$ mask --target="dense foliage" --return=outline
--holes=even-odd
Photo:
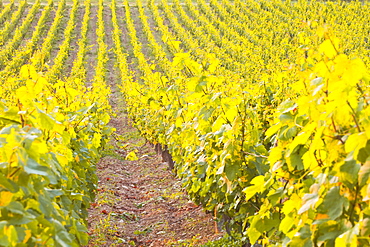
[[[0,4],[0,98],[0,246],[25,246],[50,245],[75,246],[87,243],[86,210],[94,196],[96,182],[95,165],[112,130],[106,127],[111,115],[108,99],[110,92],[106,76],[107,62],[114,54],[122,81],[121,87],[129,115],[142,135],[152,143],[167,148],[176,164],[175,169],[192,200],[214,214],[230,233],[235,232],[246,242],[275,246],[369,246],[370,113],[369,64],[369,2],[337,2],[262,0],[223,0],[147,1],[112,0],[107,7],[102,0],[97,1],[96,30],[89,27],[92,16],[90,1],[73,0],[70,6],[63,0],[56,2],[50,0],[45,6],[38,0],[30,7],[25,1]],[[97,38],[95,73],[87,82],[88,32],[94,32]],[[76,24],[81,22],[76,54],[72,66],[68,66]],[[110,50],[106,44],[107,26],[106,18],[111,18],[114,49]],[[57,42],[58,33],[64,33],[56,54],[51,53]],[[35,26],[29,38],[24,40],[33,22]],[[82,6],[84,14],[79,17],[77,13]],[[63,18],[67,21],[62,31]],[[112,15],[104,16],[108,10]],[[44,25],[51,18],[50,25]]]
[[[0,106],[0,246],[80,246],[89,243],[86,225],[87,210],[94,199],[97,181],[95,166],[101,155],[101,151],[112,131],[107,125],[110,119],[110,107],[108,101],[109,89],[104,82],[104,62],[96,72],[96,77],[91,86],[85,85],[86,73],[85,69],[86,36],[90,14],[90,5],[87,1],[82,25],[84,34],[79,43],[79,55],[73,63],[73,72],[70,77],[62,76],[70,47],[70,43],[76,20],[76,15],[79,1],[74,1],[65,33],[65,37],[51,67],[44,65],[50,54],[65,7],[65,1],[60,1],[54,17],[54,21],[40,47],[36,47],[42,33],[44,24],[53,6],[52,0],[44,8],[31,38],[24,46],[19,48],[20,52],[12,56],[19,42],[40,5],[39,0],[30,10],[22,25],[18,27],[12,39],[0,50],[4,69],[1,73]],[[34,64],[19,66],[28,61]],[[15,20],[17,11],[10,18]],[[42,69],[45,73],[36,72]]]
[[[192,199],[217,216],[225,224],[228,231],[234,230],[243,234],[249,242],[269,245],[322,246],[368,245],[369,204],[367,200],[369,151],[369,76],[365,65],[358,57],[368,61],[368,45],[363,32],[350,36],[344,32],[350,26],[358,31],[366,28],[369,23],[345,21],[358,15],[362,17],[369,5],[358,3],[341,3],[249,1],[245,2],[211,1],[210,5],[198,0],[198,9],[189,1],[184,5],[177,1],[170,5],[163,1],[159,6],[150,0],[149,6],[161,31],[163,40],[174,57],[170,65],[162,54],[160,45],[152,38],[151,30],[145,27],[145,17],[141,16],[145,34],[157,60],[151,64],[144,60],[139,41],[132,43],[142,77],[126,81],[123,87],[129,112],[139,130],[150,141],[168,147],[176,164],[176,169]],[[135,36],[131,17],[125,13],[130,35]],[[172,32],[168,31],[161,17],[169,21]],[[337,37],[346,38],[346,43],[341,43]],[[318,10],[322,15],[313,14]],[[160,8],[164,16],[160,17]],[[137,1],[140,10],[141,2]]]

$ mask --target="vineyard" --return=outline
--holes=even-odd
[[[115,131],[109,124],[115,117],[111,97],[112,90],[119,90],[124,103],[123,109],[141,135],[159,151],[168,153],[167,161],[182,183],[190,199],[221,222],[225,231],[247,245],[270,246],[370,246],[370,23],[368,16],[370,3],[365,1],[354,1],[208,0],[97,0],[67,0],[0,1],[0,246],[85,246],[89,241],[87,226],[88,210],[95,197],[98,181],[96,166]],[[138,159],[131,149],[124,157],[133,160]]]

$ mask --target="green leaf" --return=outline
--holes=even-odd
[[[350,189],[354,189],[354,187],[357,183],[359,171],[361,166],[357,163],[356,162],[356,161],[352,159],[349,161],[345,161],[343,165],[340,166],[340,175],[339,173],[340,181],[343,182]]]
[[[270,231],[273,228],[278,227],[281,221],[280,222],[279,214],[277,213],[273,213],[275,214],[270,215],[270,218],[267,216],[260,218],[256,223],[254,227],[260,232],[262,233]]]
[[[288,123],[294,121],[294,118],[292,114],[288,113],[283,113],[285,114],[281,114],[279,117],[280,122],[283,123]]]
[[[304,168],[302,157],[300,154],[294,153],[293,154],[292,153],[288,159],[286,159],[287,163],[290,167],[290,170],[303,170]]]
[[[49,200],[44,196],[40,194],[38,197],[39,203],[39,207],[41,211],[45,216],[46,217],[50,217],[51,214],[54,208],[52,204],[51,203],[50,198]]]
[[[286,139],[290,139],[296,136],[298,132],[298,130],[296,126],[292,126],[294,127],[288,128],[288,129],[284,131],[284,138]]]
[[[201,182],[198,180],[193,180],[193,181],[190,191],[194,192],[194,193],[198,192],[201,187]]]
[[[270,190],[270,191],[267,196],[270,201],[270,203],[275,206],[278,201],[284,194],[284,187],[281,187],[276,190]]]
[[[86,227],[79,222],[75,222],[75,228],[77,233],[77,237],[80,243],[80,245],[87,245],[89,240],[89,234],[88,236]]]
[[[289,241],[289,247],[312,247],[314,246],[311,240],[309,239],[302,239],[298,237],[294,237],[290,243]]]
[[[333,220],[329,220],[320,224],[317,224],[316,221],[313,223],[318,225],[319,229],[318,228],[318,232],[319,238],[318,236],[318,241],[323,241],[332,242],[332,244],[334,244],[334,240],[343,232],[340,227],[340,225],[338,222],[338,221]]]
[[[7,246],[11,245],[9,243],[8,236],[5,234],[0,234],[0,242],[2,246]],[[4,228],[6,228],[8,224],[8,222],[6,221],[0,221],[0,233],[3,233],[4,232]]]
[[[26,234],[26,230],[27,230],[26,228],[17,226],[16,229],[18,237],[19,240],[23,240],[25,238]],[[22,246],[21,244],[17,244],[17,247],[20,246]],[[28,245],[23,245],[23,246],[27,246]]]
[[[25,172],[29,174],[34,174],[43,176],[47,176],[50,174],[47,172],[51,170],[47,167],[46,166],[42,166],[36,162],[36,161],[29,157],[27,161],[27,165],[24,168]]]
[[[25,214],[25,211],[23,206],[20,202],[16,201],[12,201],[7,207],[7,209],[11,212],[16,214],[23,215]]]
[[[9,224],[14,225],[24,225],[34,221],[36,218],[37,217],[27,216],[14,216],[9,220]]]
[[[359,162],[361,163],[365,163],[366,161],[370,156],[370,140],[368,140],[366,146],[360,149],[359,150],[357,157],[356,157]]]
[[[313,245],[311,239],[311,233],[310,226],[306,224],[301,228],[299,230],[293,237],[291,242],[289,242],[289,247],[312,247]]]
[[[96,104],[97,103],[93,103],[93,104],[87,107],[84,107],[78,110],[77,112],[80,112],[82,115],[86,115]]]
[[[317,209],[320,213],[324,214],[328,214],[330,219],[334,220],[338,217],[342,215],[343,210],[344,198],[340,193],[340,188],[339,186],[335,186],[330,189],[327,193],[322,202]]]
[[[234,179],[238,176],[237,175],[239,169],[239,165],[236,163],[227,162],[225,165],[224,170],[228,179],[231,181],[236,180]]]
[[[46,190],[51,198],[57,197],[62,195],[65,193],[60,189],[47,189],[46,187],[45,191]]]
[[[7,178],[1,173],[0,174],[0,183],[1,187],[2,187],[13,193],[14,193],[18,192],[19,188],[19,186],[11,180]]]
[[[56,231],[55,238],[57,244],[56,246],[66,247],[70,247],[72,242],[72,240],[70,236],[62,224],[58,221],[54,219],[52,219],[52,221]]]

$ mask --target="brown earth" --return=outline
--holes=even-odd
[[[85,5],[81,5],[78,7],[77,14],[77,21],[75,27],[73,31],[72,37],[70,45],[69,55],[66,61],[65,62],[65,73],[68,77],[70,74],[73,66],[73,62],[74,62],[77,56],[78,50],[78,42],[81,38],[82,34],[81,35],[82,21],[84,16],[85,10]]]
[[[92,80],[93,80],[95,69],[94,69],[97,63],[97,58],[96,60],[97,52],[97,37],[96,33],[97,23],[97,15],[98,7],[93,5],[92,4],[91,9],[88,32],[87,34],[87,38],[89,50],[87,52],[86,57],[87,75],[86,73],[87,82],[90,86]]]
[[[48,59],[47,63],[50,67],[53,66],[55,57],[56,57],[60,49],[60,47],[64,40],[64,32],[67,26],[67,25],[69,18],[70,13],[72,8],[71,6],[66,5],[63,12],[63,16],[61,21],[57,29],[56,38],[52,41],[55,41],[52,43],[53,47],[53,48],[50,53],[50,57]],[[57,5],[55,8],[55,12],[57,9]]]

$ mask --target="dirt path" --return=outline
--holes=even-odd
[[[36,47],[41,47],[42,44],[47,36],[47,34],[50,28],[51,27],[56,15],[57,7],[55,6],[53,6],[46,21],[44,25],[45,26],[42,30],[40,37],[41,37],[38,41],[36,45]]]
[[[139,16],[139,11],[137,6],[131,6],[130,11],[131,9],[131,15],[136,31],[138,39],[142,45],[142,51],[146,56],[146,57],[149,62],[153,60],[154,58],[150,48],[148,45],[148,40],[147,40],[143,30],[143,26],[141,20]]]
[[[153,32],[153,34],[155,38],[157,43],[161,45],[164,49],[166,53],[168,59],[172,60],[173,56],[171,52],[168,48],[167,44],[164,43],[162,39],[162,33],[159,31],[155,32]],[[150,11],[148,7],[144,9],[147,17],[148,17],[148,22],[151,29],[152,30],[159,30],[159,28],[156,23],[153,16],[152,12]]]
[[[71,72],[73,65],[73,63],[76,58],[79,49],[78,44],[79,39],[80,41],[81,36],[81,32],[82,22],[85,11],[85,6],[83,5],[78,7],[77,14],[77,21],[72,35],[72,39],[70,45],[69,55],[65,63],[65,73],[69,76]]]
[[[45,7],[44,5],[40,5],[40,7],[38,11],[36,12],[35,16],[32,21],[27,31],[22,40],[21,45],[23,42],[27,42],[32,36],[32,32],[33,33],[38,22]]]
[[[127,61],[128,66],[130,70],[130,71],[134,71],[133,78],[136,80],[140,79],[139,78],[139,73],[137,65],[137,61],[134,57],[133,48],[131,42],[130,44],[130,39],[127,27],[124,20],[126,13],[125,11],[128,11],[122,6],[118,6],[117,9],[118,24],[122,33],[122,37],[121,40],[123,48],[124,51],[128,54]]]
[[[89,27],[87,35],[88,47],[91,47],[90,48],[87,52],[86,64],[87,72],[87,83],[90,85],[92,81],[95,74],[95,67],[97,62],[96,58],[97,54],[97,37],[96,33],[97,23],[97,15],[98,7],[93,5],[92,4],[91,9],[89,24]]]
[[[181,188],[181,183],[155,153],[152,147],[141,138],[137,130],[133,128],[123,109],[124,105],[121,94],[116,88],[112,89],[112,105],[117,115],[111,122],[111,126],[116,128],[116,138],[112,140],[110,148],[106,152],[104,157],[97,166],[99,179],[100,177],[97,199],[90,211],[89,219],[91,240],[89,246],[187,246],[191,245],[196,246],[209,240],[215,238],[212,217],[204,213],[201,207],[198,207],[191,202]],[[138,161],[128,161],[124,159],[131,149],[137,149]]]

